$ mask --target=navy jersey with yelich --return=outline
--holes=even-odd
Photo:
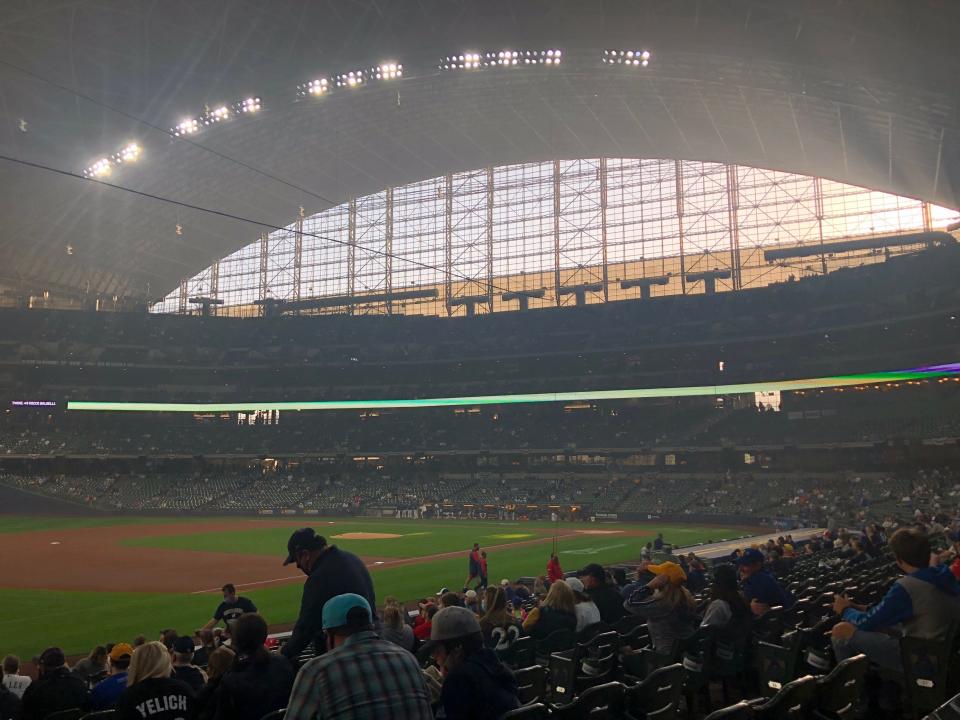
[[[121,697],[116,707],[119,720],[188,720],[194,716],[194,694],[190,687],[181,681],[170,678],[148,678],[127,689]]]

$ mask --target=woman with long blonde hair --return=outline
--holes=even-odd
[[[191,688],[181,681],[171,678],[172,666],[169,650],[161,642],[153,641],[137,647],[132,656],[127,678],[127,689],[119,699],[117,707],[117,720],[140,720],[147,716],[157,720],[178,720],[194,717],[194,697]]]
[[[536,639],[542,639],[558,630],[567,629],[573,631],[577,625],[575,610],[576,599],[572,589],[564,582],[556,582],[551,587],[541,605],[530,612],[523,624],[523,630]]]

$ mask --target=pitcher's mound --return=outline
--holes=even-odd
[[[367,532],[348,532],[332,536],[332,539],[353,540],[365,540],[388,539],[393,539],[402,537],[403,536],[398,534]]]

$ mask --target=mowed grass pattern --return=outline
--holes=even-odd
[[[441,587],[460,589],[467,573],[466,552],[475,540],[488,549],[490,581],[544,573],[554,531],[561,536],[579,529],[625,530],[643,535],[583,535],[558,541],[563,569],[574,570],[589,562],[612,563],[638,558],[642,544],[662,531],[668,540],[680,546],[742,535],[743,528],[691,527],[655,524],[620,525],[554,524],[400,520],[335,520],[332,526],[325,519],[303,519],[341,547],[369,557],[412,558],[459,550],[463,555],[411,564],[374,566],[372,574],[378,599],[392,594],[405,602],[436,593]],[[92,592],[10,589],[0,588],[0,655],[11,652],[28,659],[49,645],[61,645],[69,656],[85,653],[95,644],[128,640],[141,633],[153,640],[162,628],[173,627],[182,632],[192,631],[208,620],[219,601],[219,594]],[[185,563],[191,550],[277,555],[279,578],[285,574],[280,566],[290,530],[269,528],[239,529],[235,532],[199,533],[159,537],[150,535],[150,525],[172,521],[164,518],[77,518],[78,524],[38,517],[32,526],[29,518],[0,519],[0,532],[20,532],[42,529],[142,523],[144,536],[130,543],[185,551]],[[298,614],[302,583],[242,587],[240,593],[252,599],[271,625],[292,623]],[[335,540],[330,536],[348,532],[394,533],[403,537],[383,540]],[[497,549],[495,545],[521,542],[541,536],[545,542]],[[212,587],[220,583],[224,568],[211,569]],[[117,590],[123,589],[123,578],[117,578]],[[292,576],[298,571],[286,567]]]

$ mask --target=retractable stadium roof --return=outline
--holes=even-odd
[[[960,3],[943,0],[474,0],[203,0],[5,0],[0,9],[0,185],[0,284],[31,292],[92,293],[156,299],[213,261],[251,242],[263,231],[360,195],[445,173],[499,164],[601,155],[680,158],[738,163],[820,176],[957,207],[960,201]],[[524,51],[562,50],[562,64],[442,70],[446,57],[505,50]],[[79,177],[96,162],[128,147],[135,142],[136,162],[120,162],[102,180],[143,194],[136,194]],[[402,77],[376,80],[375,71],[356,87],[335,88],[336,74],[368,69],[385,62],[402,64]],[[603,62],[603,50],[650,50],[650,63],[643,67]],[[171,127],[224,106],[227,118],[178,137]],[[328,93],[298,95],[298,85],[326,77]],[[241,112],[248,97],[260,104],[257,112]]]

